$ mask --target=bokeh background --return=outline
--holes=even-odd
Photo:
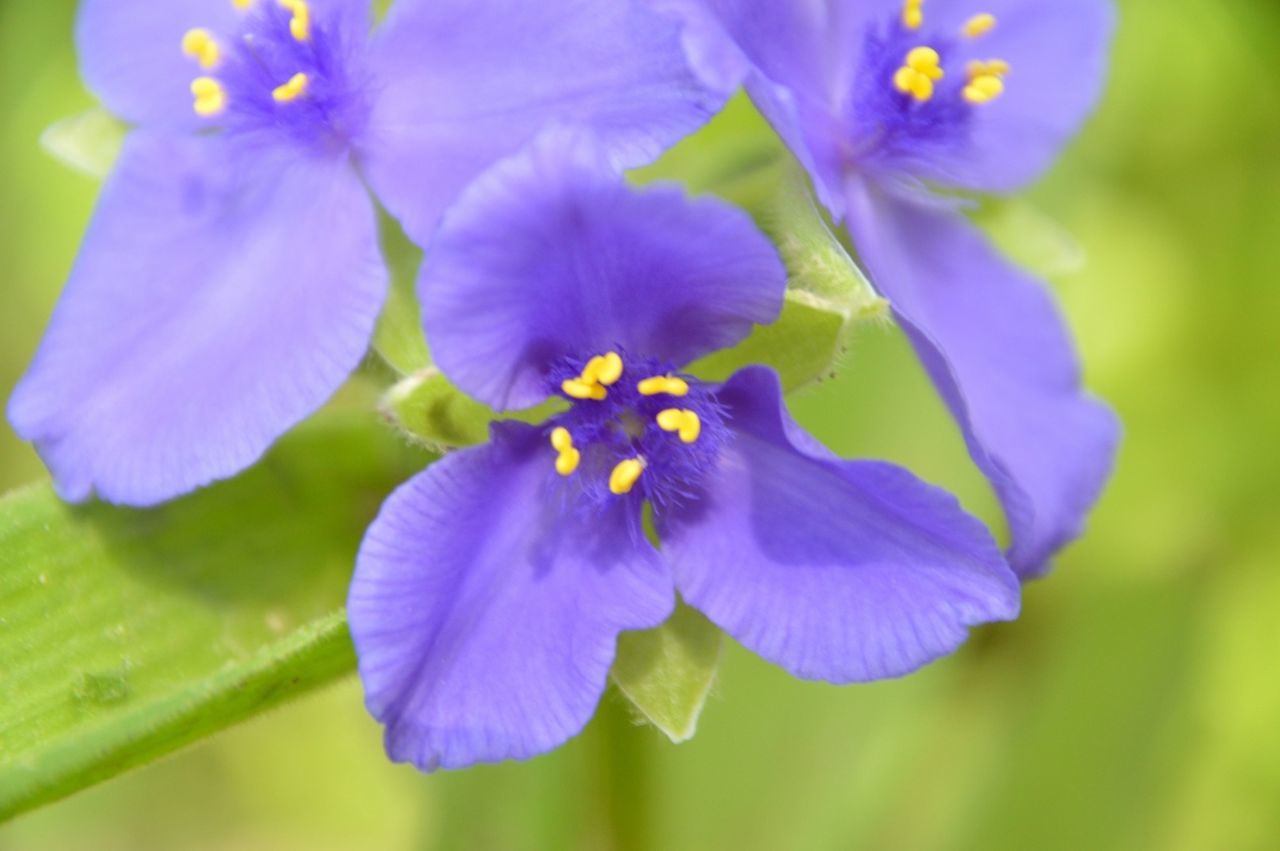
[[[612,695],[585,735],[538,761],[426,777],[386,762],[353,679],[142,770],[0,826],[0,849],[42,849],[743,849],[1267,849],[1280,847],[1280,145],[1280,6],[1271,0],[1123,0],[1113,80],[1095,121],[1029,198],[1077,241],[1086,262],[1054,280],[1078,334],[1091,387],[1118,407],[1127,431],[1117,473],[1084,538],[1063,556],[1054,575],[1029,587],[1022,620],[981,630],[961,654],[902,681],[846,689],[803,683],[731,646],[695,740],[678,748],[633,721]],[[6,398],[34,351],[91,210],[97,184],[50,159],[36,143],[46,125],[93,105],[77,80],[71,40],[73,0],[0,0],[0,395]],[[840,453],[892,458],[957,491],[974,511],[994,518],[992,499],[901,338],[892,328],[864,329],[838,378],[804,392],[795,403],[803,421]],[[0,428],[0,489],[44,476],[37,458],[5,426]]]

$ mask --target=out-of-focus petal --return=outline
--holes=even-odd
[[[76,27],[76,44],[81,73],[88,87],[112,112],[130,122],[172,128],[196,128],[203,122],[193,111],[190,83],[204,72],[180,49],[185,32],[198,26],[214,33],[230,32],[235,25],[238,14],[229,0],[81,0]]]
[[[725,99],[704,87],[690,70],[681,47],[679,24],[634,0],[398,0],[375,41],[371,59],[379,87],[364,147],[365,166],[381,199],[417,241],[427,243],[443,211],[469,181],[499,159],[515,153],[551,122],[580,124],[593,130],[617,166],[636,166],[655,158],[664,148],[704,123]]]
[[[890,197],[863,183],[850,182],[849,223],[856,246],[880,292],[889,299],[900,322],[963,431],[974,460],[992,482],[1004,506],[1012,532],[1011,563],[1024,578],[1046,570],[1050,556],[1081,533],[1084,520],[1110,474],[1120,429],[1113,413],[1083,390],[1078,360],[1064,324],[1044,285],[1005,262],[984,237],[958,213]]]
[[[1019,607],[1019,584],[982,524],[964,512],[952,497],[890,464],[836,460],[787,416],[776,376],[766,368],[752,367],[735,374],[719,394],[735,434],[696,500],[657,514],[659,533],[683,598],[753,651],[802,677],[844,683],[900,676],[957,649],[972,625],[1015,617]]]
[[[385,726],[388,755],[427,770],[532,756],[554,748],[579,732],[590,718],[604,690],[620,631],[657,627],[674,608],[673,580],[658,554],[646,540],[634,502],[620,500],[596,513],[575,511],[568,484],[554,473],[552,453],[538,430],[523,426],[498,426],[492,444],[449,455],[397,491],[384,506],[362,545],[347,607],[369,710]]]
[[[387,274],[378,249],[374,211],[366,191],[346,160],[312,160],[255,148],[248,157],[212,137],[176,137],[137,132],[127,140],[116,170],[106,185],[70,279],[35,360],[10,402],[9,416],[19,435],[35,442],[65,498],[81,501],[95,491],[109,501],[146,506],[233,474],[254,462],[279,435],[324,403],[358,363],[365,350],[385,292]]]
[[[990,33],[965,46],[966,52],[1006,61],[1011,67],[1002,96],[976,109],[967,147],[920,169],[919,177],[980,192],[1002,193],[1017,190],[1049,168],[1096,104],[1105,81],[1115,16],[1112,0],[932,0],[926,7],[930,22],[948,32],[958,32],[964,21],[979,11],[993,14],[999,22]]]
[[[549,393],[548,371],[560,358],[590,356],[614,350],[680,365],[745,338],[754,323],[770,323],[780,311],[786,284],[785,270],[772,246],[742,211],[715,199],[689,200],[676,187],[662,186],[639,191],[627,187],[605,163],[590,139],[577,131],[556,129],[543,135],[525,153],[503,162],[478,180],[451,211],[429,251],[419,284],[427,335],[438,366],[467,393],[498,408],[530,406]]]

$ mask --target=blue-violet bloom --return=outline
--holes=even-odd
[[[740,82],[813,178],[817,194],[835,218],[844,222],[876,288],[887,300],[962,430],[971,453],[1001,499],[1013,535],[1009,559],[1023,577],[1041,574],[1056,551],[1077,536],[1111,469],[1120,429],[1112,413],[1082,390],[1079,363],[1067,330],[1045,286],[1003,259],[963,215],[964,202],[944,192],[1003,193],[1023,187],[1046,168],[1095,103],[1103,79],[1113,20],[1110,0],[652,0],[654,5],[683,16],[689,58],[708,82],[727,91]]]
[[[8,414],[18,434],[36,443],[65,499],[82,500],[94,492],[118,504],[149,505],[237,472],[255,461],[277,436],[321,405],[351,372],[366,350],[388,284],[369,187],[419,244],[427,242],[443,210],[473,176],[527,143],[546,122],[570,120],[591,126],[620,165],[644,162],[706,119],[719,103],[688,70],[675,26],[634,0],[399,0],[373,35],[369,0],[84,0],[76,31],[82,76],[109,109],[136,126],[103,192],[68,285],[33,365],[11,400]]]
[[[674,186],[632,191],[590,146],[567,131],[550,135],[481,177],[446,216],[420,281],[426,328],[438,365],[465,391],[502,410],[560,396],[569,407],[538,426],[511,421],[494,424],[490,444],[449,454],[391,495],[363,542],[347,606],[369,710],[385,727],[389,756],[427,770],[534,755],[555,747],[583,729],[603,693],[620,631],[657,627],[672,613],[677,593],[752,651],[802,677],[846,683],[903,675],[957,648],[971,625],[1016,617],[1020,586],[988,532],[947,494],[886,463],[838,460],[787,416],[777,376],[765,367],[747,367],[722,384],[701,382],[686,371],[694,359],[742,340],[754,324],[774,321],[782,305],[786,275],[773,248],[743,213],[717,200],[688,201]],[[661,550],[647,539],[641,512],[649,505]]]

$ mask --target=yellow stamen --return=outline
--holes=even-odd
[[[944,77],[944,72],[940,64],[941,58],[935,49],[925,46],[913,48],[907,55],[903,65],[895,74],[893,82],[897,91],[910,95],[919,102],[926,102],[932,98],[934,93],[934,82]]]
[[[253,4],[255,0],[231,0],[233,7],[238,11],[247,11]]]
[[[971,104],[978,105],[985,104],[999,97],[1004,92],[1004,84],[1000,77],[989,75],[983,75],[972,79],[963,91],[964,99]]]
[[[902,12],[902,22],[905,27],[910,30],[915,30],[922,26],[924,19],[923,9],[922,8],[924,0],[905,0]]]
[[[296,100],[305,93],[308,82],[308,76],[302,72],[297,72],[287,82],[275,88],[272,93],[273,99],[279,103],[287,103]]]
[[[679,397],[687,396],[690,386],[682,379],[671,376],[656,376],[640,381],[636,388],[642,395],[649,396],[664,394]]]
[[[203,117],[215,116],[223,111],[226,105],[226,93],[220,82],[213,77],[203,76],[195,79],[190,86],[190,90],[195,99],[194,110],[197,114]]]
[[[963,26],[963,32],[965,36],[972,39],[980,37],[990,32],[997,25],[997,20],[994,15],[987,13],[983,13],[971,17]]]
[[[581,452],[575,448],[570,448],[561,452],[558,456],[555,463],[555,468],[558,474],[564,477],[572,475],[577,469],[581,460]]]
[[[308,40],[310,33],[310,9],[306,0],[278,0],[280,6],[292,12],[292,17],[290,23],[290,32],[294,39],[300,42],[304,42]]]
[[[566,428],[558,427],[551,432],[550,441],[552,446],[559,452],[564,452],[569,449],[573,448],[573,442],[571,434]]]
[[[940,66],[941,57],[932,47],[922,46],[912,49],[908,54],[905,61],[906,66],[915,70],[934,80],[942,79],[944,73]]]
[[[970,62],[966,65],[966,74],[970,80],[983,76],[990,76],[1003,77],[1010,72],[1011,66],[1003,60],[995,59],[986,61],[975,60]]]
[[[563,382],[561,386],[564,393],[571,398],[581,400],[589,400],[601,401],[607,398],[607,392],[605,388],[597,384],[585,382],[579,379],[568,379]]]
[[[616,465],[610,476],[609,485],[611,493],[620,496],[631,492],[643,473],[645,466],[643,459],[639,458],[625,460]]]
[[[202,28],[194,28],[187,31],[182,38],[181,47],[184,54],[198,61],[201,67],[206,70],[211,70],[218,64],[220,57],[220,49],[209,31]]]
[[[691,444],[697,441],[701,433],[701,420],[695,412],[683,409],[666,409],[657,415],[656,420],[660,428],[668,432],[678,433],[680,440],[686,444]]]
[[[621,379],[623,371],[623,360],[616,352],[610,352],[603,356],[601,365],[596,374],[596,379],[599,384],[606,386],[611,386]]]

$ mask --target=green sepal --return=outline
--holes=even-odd
[[[617,655],[611,673],[613,683],[643,717],[661,731],[674,743],[681,743],[693,738],[700,714],[713,685],[723,646],[723,634],[700,613],[680,602],[673,615],[666,623],[654,630],[624,633],[619,637]]]
[[[41,147],[50,155],[63,164],[92,178],[103,179],[108,175],[119,155],[127,130],[126,125],[101,107],[57,121],[44,130],[39,139]]]

